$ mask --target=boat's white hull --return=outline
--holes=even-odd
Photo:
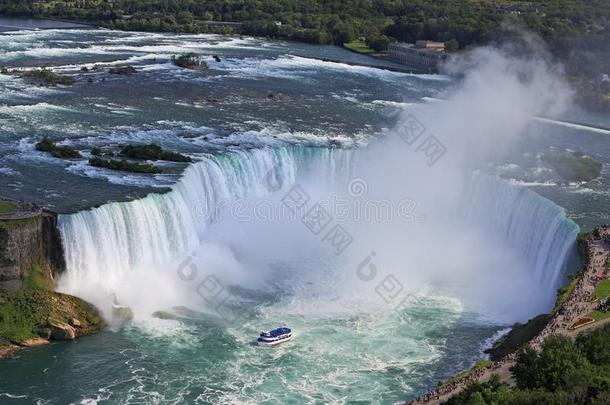
[[[292,339],[292,335],[290,335],[281,339],[270,341],[257,341],[258,345],[263,346],[273,346],[278,345],[282,343],[286,342]]]

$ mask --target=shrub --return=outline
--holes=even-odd
[[[34,146],[37,150],[50,153],[53,156],[59,158],[73,159],[74,158],[80,158],[81,156],[80,152],[72,148],[65,146],[58,146],[53,142],[49,140],[47,136],[45,136]]]
[[[38,80],[46,84],[51,86],[62,85],[70,85],[74,83],[74,79],[70,77],[59,75],[45,68],[40,69],[34,69],[21,72],[20,75],[21,78],[26,78]]]
[[[387,36],[383,35],[376,35],[378,36],[373,36],[369,38],[367,38],[366,44],[375,51],[379,52],[387,50],[388,47],[391,41]]]
[[[56,146],[47,136],[44,136],[35,146],[36,150],[47,152],[51,152]]]
[[[172,55],[171,61],[177,66],[188,69],[194,69],[207,68],[208,66],[206,62],[201,60],[201,56],[194,53],[189,53],[178,56]]]
[[[175,152],[165,151],[159,146],[155,144],[149,144],[147,145],[129,145],[123,146],[119,154],[127,158],[149,160],[162,160],[178,162],[190,162],[193,160],[189,157]]]
[[[76,150],[69,147],[63,146],[58,146],[60,147],[55,147],[51,152],[50,150],[51,155],[58,158],[73,159],[80,158],[81,156],[80,152]]]
[[[108,159],[103,159],[98,157],[94,157],[89,160],[89,165],[96,167],[105,168],[115,170],[132,172],[139,173],[146,173],[153,174],[162,173],[161,169],[149,164],[143,164],[130,162],[126,160]]]
[[[124,75],[131,75],[136,73],[138,71],[132,66],[120,66],[122,67],[110,68],[108,72],[111,74]]]

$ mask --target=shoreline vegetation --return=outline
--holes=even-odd
[[[539,350],[526,348],[519,353],[514,365],[510,370],[512,377],[510,384],[506,383],[499,374],[494,374],[486,381],[474,381],[462,391],[443,403],[450,405],[492,404],[535,404],[540,403],[558,405],[585,404],[607,404],[610,397],[610,376],[608,372],[608,363],[610,363],[610,324],[605,324],[603,327],[580,334],[574,338],[558,335],[553,335],[546,338]]]
[[[282,0],[266,0],[259,2],[176,0],[127,0],[119,2],[74,2],[49,0],[16,2],[9,0],[0,0],[0,15],[14,17],[47,18],[63,21],[83,22],[110,29],[134,31],[189,33],[238,34],[316,44],[333,44],[367,55],[384,51],[392,41],[413,42],[423,39],[445,42],[448,50],[457,51],[480,45],[493,44],[509,38],[518,43],[522,41],[513,27],[521,27],[542,37],[546,42],[553,57],[564,64],[571,83],[578,93],[577,100],[587,108],[602,111],[610,111],[610,85],[602,86],[597,82],[601,74],[608,74],[606,61],[610,58],[610,50],[607,45],[609,33],[610,3],[604,0],[561,0],[508,2],[501,0],[492,0],[484,2],[434,2],[418,0],[408,2],[385,0],[356,0],[351,2],[312,0],[293,2]]]
[[[71,340],[97,332],[104,326],[104,321],[96,308],[82,299],[55,291],[57,277],[65,268],[62,248],[57,227],[57,215],[30,203],[10,200],[0,198],[3,214],[0,220],[0,359],[8,357],[21,349],[60,340]]]
[[[481,360],[470,369],[456,375],[445,382],[440,382],[436,390],[422,395],[408,404],[435,404],[442,403],[461,405],[493,403],[506,404],[526,404],[544,401],[558,404],[587,403],[601,403],[610,398],[610,379],[607,370],[610,365],[610,312],[608,306],[610,299],[610,225],[603,225],[590,232],[579,234],[577,240],[583,263],[582,270],[572,276],[566,285],[558,289],[556,303],[551,314],[541,314],[523,324],[515,324],[511,331],[486,351],[490,356],[490,360]],[[576,375],[573,367],[574,363],[580,367]]]
[[[53,281],[49,276],[50,272],[41,262],[32,266],[22,288],[16,291],[0,290],[0,359],[4,358],[23,348],[45,344],[51,341],[74,340],[78,337],[90,335],[102,329],[104,322],[94,306],[79,298],[54,291]]]
[[[605,26],[600,24],[610,18],[610,6],[605,0],[550,0],[542,3],[532,0],[510,3],[499,0],[484,2],[432,2],[421,0],[409,2],[356,0],[352,2],[311,0],[297,3],[279,0],[266,0],[259,2],[236,2],[229,0],[184,0],[127,0],[120,2],[92,2],[88,3],[46,0],[17,2],[9,0],[0,0],[0,16],[47,18],[57,21],[89,23],[112,29],[164,32],[238,34],[258,36],[313,43],[342,45],[354,41],[362,41],[371,49],[387,47],[387,40],[410,42],[424,38],[443,42],[456,41],[459,49],[497,39],[497,27],[506,22],[519,25],[541,35],[556,48],[580,36],[601,46],[606,32]]]

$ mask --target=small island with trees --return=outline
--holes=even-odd
[[[110,149],[102,149],[98,147],[92,148],[90,152],[91,157],[87,162],[92,166],[107,169],[137,173],[156,174],[163,173],[162,169],[152,164],[140,161],[157,161],[159,160],[178,163],[188,163],[192,162],[192,158],[186,155],[176,152],[164,150],[161,146],[152,143],[144,145],[120,145],[120,148],[116,153]],[[81,152],[77,149],[66,146],[59,146],[45,135],[40,141],[35,144],[35,149],[39,151],[48,153],[57,158],[66,159],[78,159],[82,158]]]
[[[201,59],[203,58],[199,55],[194,53],[187,53],[178,56],[174,55],[172,56],[171,60],[173,64],[179,67],[192,70],[209,68],[206,62]]]
[[[588,182],[600,176],[602,168],[602,163],[580,152],[563,150],[551,150],[541,154],[541,161],[548,165],[560,176],[563,181],[572,182]]]

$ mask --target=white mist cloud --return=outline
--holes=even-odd
[[[341,223],[354,239],[352,246],[338,257],[334,257],[329,246],[322,241],[322,235],[313,235],[298,221],[256,221],[238,224],[226,220],[217,225],[225,234],[224,242],[245,253],[242,259],[260,271],[256,277],[268,280],[274,276],[264,273],[275,262],[301,262],[310,254],[330,261],[336,270],[332,295],[384,302],[379,292],[385,279],[390,287],[393,276],[401,286],[403,295],[409,292],[415,294],[434,285],[438,294],[451,294],[459,297],[467,304],[466,309],[485,313],[501,321],[523,320],[535,313],[547,310],[555,290],[555,285],[545,285],[535,271],[531,258],[517,246],[506,246],[507,240],[501,233],[505,229],[487,225],[495,218],[479,218],[464,220],[465,204],[473,201],[467,196],[472,167],[505,152],[515,141],[526,135],[533,116],[558,114],[569,105],[571,92],[564,83],[560,69],[547,60],[544,53],[514,56],[510,49],[477,48],[455,60],[451,70],[463,73],[463,79],[445,96],[446,101],[409,108],[392,131],[382,140],[359,152],[352,176],[363,179],[367,189],[361,203],[387,201],[395,208],[404,200],[416,202],[413,218],[388,221],[355,220],[353,215]],[[329,183],[324,177],[329,166],[324,165],[300,183],[314,201],[338,199],[347,200],[354,209],[353,197],[348,194],[348,182]],[[432,166],[428,165],[429,159],[418,147],[428,135],[434,135],[446,148],[445,154]],[[408,145],[401,137],[413,116],[426,128],[416,143]],[[319,268],[303,267],[308,283],[325,278],[329,270],[325,265]],[[357,270],[368,257],[377,274],[373,281],[363,281]],[[506,206],[505,216],[517,207]]]

